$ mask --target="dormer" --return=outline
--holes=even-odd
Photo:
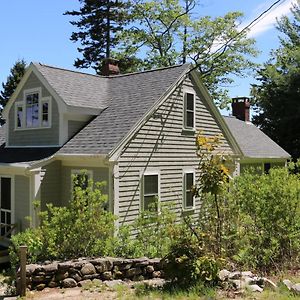
[[[6,120],[6,147],[56,147],[64,145],[68,140],[88,123],[93,117],[97,115],[105,108],[101,100],[102,96],[106,93],[105,84],[105,78],[71,71],[43,65],[38,63],[31,63],[14,93],[3,111],[3,115]],[[91,90],[89,86],[85,84],[85,81],[93,82],[99,88],[95,90],[95,94],[91,94]]]

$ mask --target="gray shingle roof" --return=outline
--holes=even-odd
[[[64,100],[67,105],[74,106],[94,108],[102,108],[106,107],[107,103],[106,104],[107,99],[108,83],[109,78],[101,76],[87,74],[45,65],[38,63],[34,63],[35,66],[52,87],[60,97]]]
[[[231,132],[239,146],[245,157],[254,158],[288,158],[291,156],[276,143],[265,134],[261,130],[251,123],[242,121],[234,117],[230,117],[224,116],[224,119]]]
[[[107,107],[94,119],[59,150],[58,154],[108,154],[127,134],[134,126],[158,100],[180,77],[184,73],[189,69],[189,65],[183,65],[137,73],[110,77],[105,79],[108,83],[105,103],[107,103]]]

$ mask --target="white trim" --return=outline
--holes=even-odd
[[[194,89],[186,87],[184,87],[183,90],[183,130],[194,131],[196,130],[196,93]],[[191,111],[187,109],[187,94],[189,94],[193,95],[193,127],[188,127],[186,123],[187,123],[187,113],[188,111],[192,112]]]
[[[113,193],[113,211],[114,215],[118,217],[118,218],[115,222],[115,227],[118,228],[119,228],[120,222],[119,224],[119,197],[120,193],[119,186],[119,165],[117,164],[116,163],[113,167],[112,173],[113,179],[112,183]]]
[[[141,170],[140,175],[140,211],[144,211],[144,177],[146,176],[157,175],[158,177],[158,196],[157,194],[158,200],[158,212],[160,212],[161,193],[161,183],[160,185],[161,177],[160,170],[155,168],[155,169],[150,168],[143,172]]]
[[[11,189],[10,193],[11,193],[10,205],[11,207],[10,211],[11,217],[11,222],[9,223],[14,224],[15,222],[15,177],[14,175],[0,174],[0,194],[1,192],[1,178],[8,178],[12,181],[10,181]],[[1,194],[0,196],[0,208],[1,206]]]
[[[183,193],[182,197],[183,201],[182,205],[183,211],[195,210],[195,196],[193,196],[193,205],[188,207],[187,205],[186,207],[186,174],[193,174],[193,185],[195,185],[195,178],[196,174],[195,173],[195,169],[183,169],[182,176],[182,184],[183,182],[182,189]]]

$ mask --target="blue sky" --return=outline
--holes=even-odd
[[[0,0],[0,35],[1,39],[0,54],[0,83],[6,81],[10,69],[16,60],[23,58],[28,62],[33,61],[61,67],[65,68],[74,69],[73,62],[78,55],[75,44],[70,41],[69,38],[74,28],[69,23],[70,17],[62,15],[65,11],[79,8],[79,0]],[[237,0],[200,0],[197,14],[202,15],[220,16],[230,11],[242,11],[244,14],[243,25],[247,24],[264,10],[272,4],[275,0],[253,0],[249,1]],[[263,62],[267,60],[270,50],[278,46],[278,32],[274,29],[274,25],[276,18],[283,14],[288,14],[291,3],[296,0],[282,0],[280,5],[276,7],[269,13],[258,23],[252,29],[249,35],[257,40],[257,49],[262,52],[256,60],[258,62]],[[249,96],[250,84],[255,82],[251,74],[245,78],[236,80],[230,91],[230,96]],[[89,72],[93,73],[92,69]]]

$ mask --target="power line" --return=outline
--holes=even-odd
[[[260,19],[266,14],[275,6],[281,2],[285,2],[287,0],[278,0],[276,1],[253,20],[240,31],[221,46],[213,53],[212,53],[207,57],[208,59],[210,58],[216,53],[220,51],[222,51],[214,58],[216,59],[223,55],[223,54],[227,48],[235,39],[241,35],[247,30],[251,28],[251,26],[253,26],[257,24]],[[198,68],[199,66],[200,65],[196,63],[196,65],[188,72],[190,72]]]

